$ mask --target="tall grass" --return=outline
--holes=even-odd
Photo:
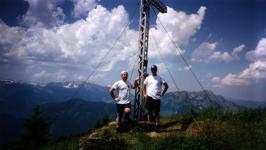
[[[172,150],[176,149],[187,150],[229,150],[262,150],[266,149],[266,108],[259,108],[257,109],[244,109],[234,112],[225,113],[215,109],[209,109],[203,112],[197,113],[193,112],[201,128],[201,130],[197,128],[195,121],[189,113],[181,116],[175,116],[162,118],[162,126],[171,122],[177,122],[182,123],[182,128],[180,131],[176,131],[164,136],[152,137],[148,136],[147,131],[143,129],[143,125],[137,125],[127,132],[122,133],[118,133],[115,131],[115,127],[109,129],[102,132],[101,135],[105,142],[96,145],[95,149],[111,149],[113,150],[118,149],[141,150],[143,149],[148,150],[156,150],[167,149]],[[42,150],[70,150],[78,149],[79,142],[79,138],[69,138],[64,140],[52,143],[42,148]],[[191,134],[187,132],[192,129],[198,132],[196,134]]]

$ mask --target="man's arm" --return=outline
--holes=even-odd
[[[112,86],[109,91],[110,96],[114,99],[115,99],[114,90],[115,90]]]
[[[115,97],[114,93],[114,89],[115,90],[112,86],[109,91],[110,96],[117,102],[121,99],[119,97]]]
[[[165,95],[165,94],[169,87],[166,81],[165,83],[164,81],[163,86],[164,84],[164,89],[162,93],[161,92],[161,96]]]
[[[143,95],[146,99],[147,97],[146,84],[145,85],[144,83],[142,89]]]
[[[140,78],[136,78],[134,81],[133,87],[131,88],[136,89],[138,85],[138,79]]]

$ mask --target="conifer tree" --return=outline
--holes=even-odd
[[[36,149],[48,143],[49,141],[49,127],[50,125],[47,118],[43,117],[41,108],[38,104],[33,110],[33,112],[31,116],[26,119],[24,123],[25,133],[23,137],[22,136],[23,145],[28,149]]]

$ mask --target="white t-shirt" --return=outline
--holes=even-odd
[[[144,85],[146,85],[147,94],[148,96],[153,98],[154,99],[158,100],[160,99],[160,95],[162,88],[162,84],[166,82],[158,75],[154,76],[150,75],[144,80]]]
[[[117,95],[120,99],[121,100],[116,103],[118,104],[126,104],[130,103],[130,89],[133,88],[132,84],[130,82],[126,81],[126,82],[122,80],[118,80],[120,81],[115,82],[112,87],[113,88],[117,91]]]

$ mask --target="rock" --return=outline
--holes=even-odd
[[[116,122],[114,121],[112,122],[111,122],[107,125],[110,126],[115,126],[116,124]]]
[[[146,134],[152,138],[156,137],[160,137],[161,136],[160,133],[154,132],[150,132]]]

